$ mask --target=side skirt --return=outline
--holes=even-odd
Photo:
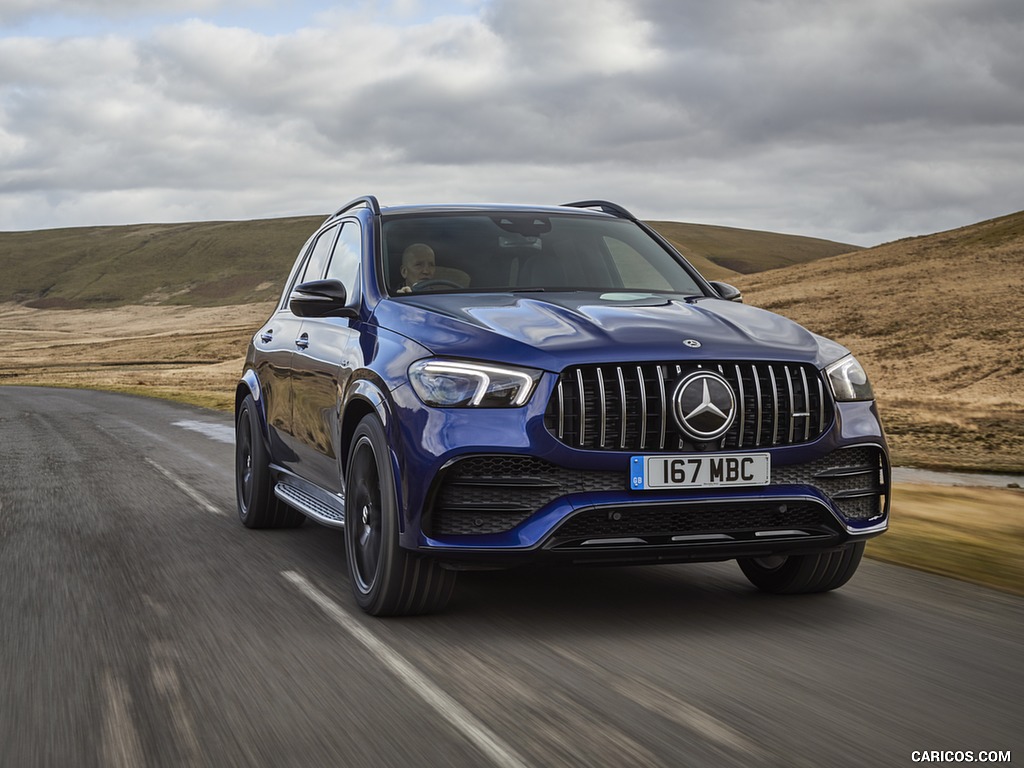
[[[284,502],[316,521],[327,526],[339,528],[344,527],[345,519],[344,495],[330,493],[311,483],[289,474],[279,473],[274,489],[275,495]]]

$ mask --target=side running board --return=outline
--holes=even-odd
[[[296,486],[285,482],[278,482],[274,488],[275,495],[286,503],[322,524],[333,527],[343,527],[345,520],[344,501],[343,497],[332,497],[329,502],[319,494],[314,494]]]

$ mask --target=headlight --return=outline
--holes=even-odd
[[[836,401],[861,401],[874,399],[874,394],[866,373],[862,366],[851,354],[826,367],[826,372]]]
[[[516,407],[524,405],[529,399],[541,374],[538,370],[495,366],[463,361],[437,360],[421,360],[409,367],[409,378],[415,392],[425,404],[438,407]]]

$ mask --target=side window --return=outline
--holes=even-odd
[[[332,227],[323,232],[318,238],[312,249],[298,282],[305,282],[322,278],[337,231],[337,227]]]
[[[344,223],[325,276],[329,279],[339,279],[345,286],[351,298],[356,293],[361,252],[361,233],[359,225],[355,222],[350,221]]]

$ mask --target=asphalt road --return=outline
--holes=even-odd
[[[901,766],[920,750],[1011,751],[1016,762],[1024,762],[1024,599],[867,560],[850,585],[829,595],[781,598],[755,593],[733,563],[624,569],[530,570],[463,574],[447,613],[415,619],[377,620],[360,613],[349,595],[341,533],[311,523],[295,531],[250,532],[235,520],[230,416],[179,405],[107,393],[0,387],[0,766],[297,766]]]

